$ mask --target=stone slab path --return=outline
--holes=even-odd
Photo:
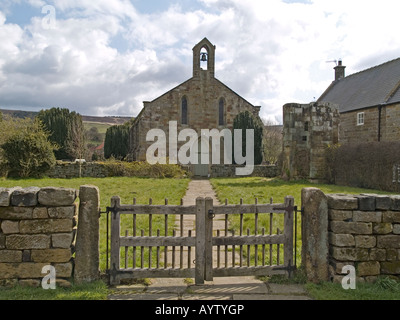
[[[132,285],[122,285],[115,287],[114,292],[108,296],[109,300],[184,300],[188,301],[193,300],[286,300],[311,300],[302,286],[298,285],[286,285],[267,283],[258,280],[250,276],[248,277],[237,277],[215,278],[214,281],[207,282],[203,285],[188,284],[186,279],[152,279],[152,283],[148,286],[142,284]]]
[[[251,276],[244,277],[232,277],[216,278],[212,281],[205,281],[205,285],[194,285],[194,279],[183,279],[179,278],[163,279],[151,279],[151,285],[138,284],[134,285],[120,285],[112,289],[113,293],[109,295],[108,300],[310,300],[304,288],[298,285],[282,285],[270,283],[266,283]],[[214,205],[220,205],[218,200],[209,180],[192,180],[183,199],[183,205],[194,205],[197,197],[211,197],[214,201]],[[184,234],[189,230],[195,230],[195,221],[193,216],[185,216],[184,222]],[[214,217],[214,230],[222,230],[221,236],[225,227],[225,223],[223,217]],[[180,231],[180,219],[176,220],[176,229]],[[171,261],[170,256],[168,261]]]

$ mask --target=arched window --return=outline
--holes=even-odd
[[[219,119],[218,124],[221,126],[225,125],[225,105],[224,100],[222,97],[219,102]]]
[[[181,111],[181,124],[183,125],[187,125],[188,123],[188,107],[187,98],[185,97],[182,98]]]

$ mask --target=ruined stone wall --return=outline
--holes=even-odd
[[[336,106],[327,103],[321,104],[313,103],[305,105],[292,103],[293,104],[286,104],[283,108],[283,119],[284,123],[283,136],[282,175],[290,179],[310,179],[324,181],[326,174],[326,161],[325,150],[326,146],[334,144],[338,142],[339,134],[338,130],[339,122],[339,112]]]
[[[42,273],[43,267],[50,265],[55,267],[57,284],[61,286],[68,286],[73,270],[73,255],[76,230],[76,223],[77,207],[75,203],[77,192],[73,189],[51,188],[14,188],[8,189],[0,188],[0,285],[14,285],[18,283],[23,285],[40,286],[42,278],[48,273]]]

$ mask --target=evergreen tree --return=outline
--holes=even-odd
[[[85,144],[84,141],[85,140],[84,129],[81,115],[75,112],[71,112],[65,108],[52,108],[52,109],[40,111],[37,117],[43,124],[45,129],[50,133],[49,140],[58,146],[58,148],[55,152],[56,159],[70,159],[81,158],[83,153],[82,149]]]
[[[105,138],[104,151],[104,157],[107,159],[113,157],[117,159],[123,159],[127,156],[129,149],[129,127],[128,123],[123,125],[116,125],[108,128],[106,134]]]
[[[254,129],[254,164],[257,165],[261,164],[263,160],[263,152],[262,148],[263,132],[263,125],[260,119],[255,118],[248,110],[244,112],[240,113],[235,117],[234,122],[233,129],[242,129],[242,152],[245,153],[246,147],[246,129]]]

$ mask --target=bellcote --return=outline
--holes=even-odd
[[[202,71],[208,73],[210,77],[214,77],[215,73],[215,54],[216,46],[211,43],[207,38],[205,38],[193,48],[193,77],[199,77]]]

